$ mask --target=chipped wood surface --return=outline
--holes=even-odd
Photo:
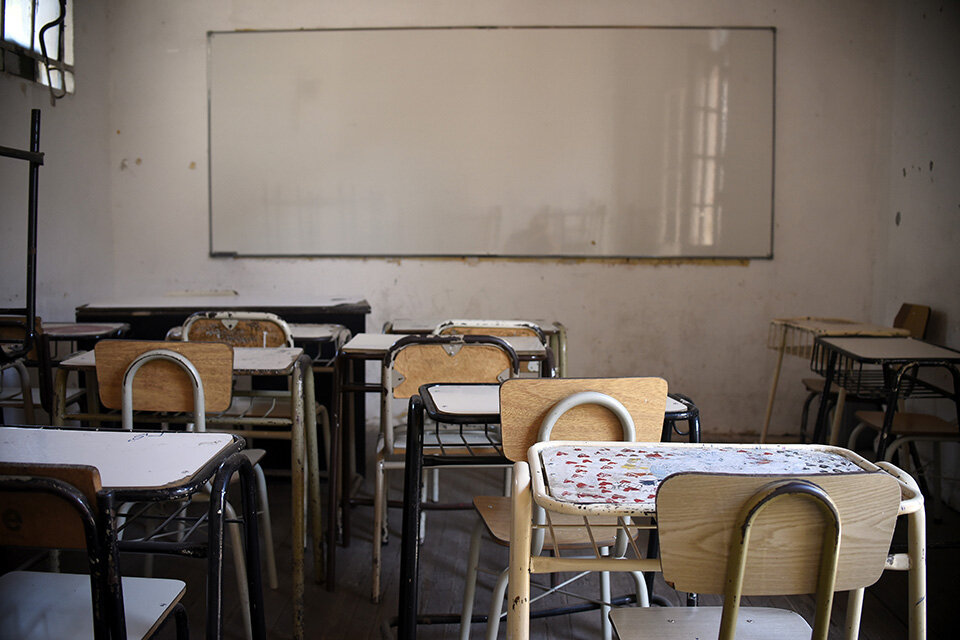
[[[498,383],[505,373],[509,375],[512,365],[509,354],[493,345],[466,343],[458,346],[456,350],[448,350],[449,345],[427,344],[411,344],[398,351],[394,357],[393,368],[393,379],[396,383],[393,389],[393,397],[398,398],[408,398],[417,393],[421,385],[429,383]]]
[[[635,424],[637,441],[660,441],[666,404],[667,384],[662,378],[550,379],[525,378],[506,381],[501,387],[500,401],[502,437],[506,456],[513,461],[526,460],[527,450],[536,443],[540,426],[549,410],[561,399],[582,391],[597,391],[611,396],[621,402],[630,414]],[[601,441],[622,439],[622,429],[618,418],[606,408],[593,405],[585,405],[571,410],[559,419],[553,430],[552,440],[592,440]]]

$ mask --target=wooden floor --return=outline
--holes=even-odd
[[[354,536],[349,547],[338,549],[338,584],[335,593],[314,582],[309,572],[306,593],[306,638],[367,639],[396,636],[388,626],[397,613],[400,511],[391,509],[391,541],[384,549],[383,602],[378,606],[371,603],[369,569],[372,509],[368,507],[353,508]],[[421,559],[421,613],[459,613],[468,543],[475,516],[470,512],[433,512],[428,516],[427,535]],[[929,639],[953,637],[950,604],[960,593],[955,576],[960,575],[960,551],[940,548],[946,540],[960,540],[960,517],[950,511],[943,524],[929,523]],[[281,582],[279,590],[265,590],[265,604],[269,638],[291,638],[290,581],[289,482],[278,477],[269,481]],[[906,638],[906,575],[889,571],[867,594],[860,638],[864,640],[890,640]],[[164,557],[156,560],[155,575],[185,579],[188,583],[186,600],[193,638],[204,638],[204,561]],[[600,637],[599,612],[592,612],[532,621],[532,637],[548,639]],[[442,498],[465,499],[476,491],[495,495],[502,482],[502,471],[441,471]],[[232,566],[228,557],[225,572],[228,582],[225,592],[225,638],[243,639]],[[810,619],[814,600],[805,596],[786,598],[744,598],[744,605],[776,606],[793,609]],[[507,550],[485,540],[481,552],[481,568],[506,567]],[[419,637],[427,639],[458,637],[458,625],[420,626]],[[495,577],[481,574],[475,613],[486,613]],[[124,575],[136,575],[143,567],[142,559],[132,555],[123,560]],[[595,577],[571,588],[595,598],[600,592]],[[654,592],[678,604],[682,598],[666,586],[658,576]],[[846,597],[838,595],[833,619],[842,623]],[[615,580],[614,594],[628,593],[629,582],[621,576]],[[557,606],[574,601],[563,595],[534,606]],[[484,625],[473,624],[472,638],[483,637]],[[701,596],[701,604],[720,604],[717,596]],[[159,638],[174,638],[173,628],[164,628]],[[842,638],[839,624],[831,632],[830,639]],[[392,481],[399,497],[400,473]]]

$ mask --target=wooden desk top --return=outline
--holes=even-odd
[[[237,375],[287,375],[291,373],[297,360],[303,353],[302,348],[234,348],[233,372]],[[75,355],[61,362],[59,366],[64,369],[77,370],[88,370],[95,369],[96,365],[95,352],[91,350]]]
[[[229,434],[207,433],[111,431],[75,429],[0,427],[0,461],[6,462],[91,465],[99,469],[102,485],[106,488],[148,489],[173,487],[186,483],[202,468],[232,445],[235,438]]]
[[[438,411],[452,416],[463,415],[482,415],[499,416],[499,384],[433,384],[427,385],[427,391]],[[668,395],[666,403],[666,414],[682,412],[687,412],[687,406]]]
[[[842,318],[808,317],[781,318],[771,320],[768,334],[767,347],[776,350],[782,349],[785,353],[810,359],[815,338],[821,336],[909,336],[908,329],[881,326]]]

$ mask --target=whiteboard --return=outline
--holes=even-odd
[[[454,27],[208,33],[211,255],[292,256],[689,257],[772,258],[773,232],[775,31],[771,28],[679,28]]]

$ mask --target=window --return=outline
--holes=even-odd
[[[59,98],[74,91],[73,63],[73,28],[72,3],[68,4],[67,0],[0,0],[0,28],[2,57],[0,68],[3,72],[49,86],[53,97]]]

